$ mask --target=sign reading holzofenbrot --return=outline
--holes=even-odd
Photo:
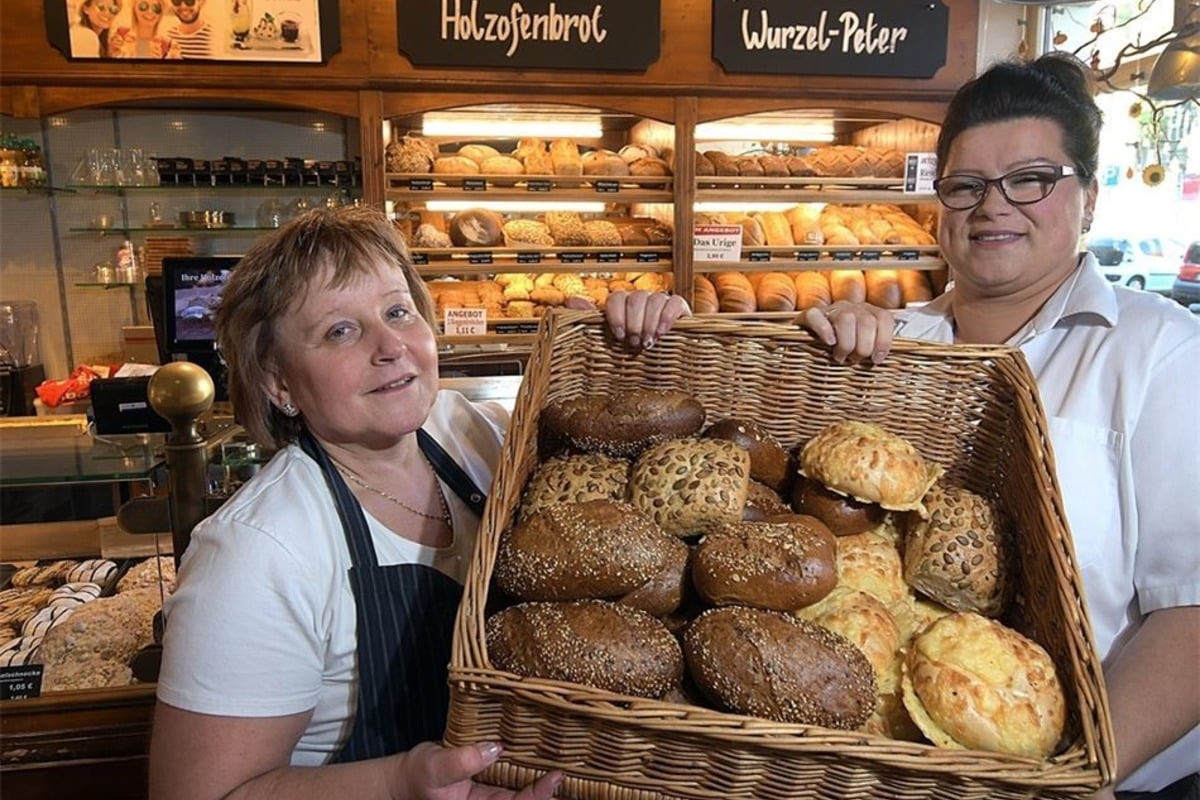
[[[798,3],[793,0],[713,0],[713,58],[729,73],[762,73],[804,75],[839,75],[930,78],[946,61],[949,11],[942,0],[829,0],[817,3]]]
[[[644,70],[659,57],[660,23],[660,0],[551,0],[526,0],[397,0],[398,49],[416,66],[465,67],[558,68],[582,70]]]

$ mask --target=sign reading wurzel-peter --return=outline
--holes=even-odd
[[[659,57],[660,19],[660,0],[451,0],[397,0],[398,49],[416,66],[467,67],[556,68],[579,70],[644,70]]]
[[[830,0],[819,2],[797,2],[793,0],[713,0],[713,58],[729,73],[762,73],[804,75],[841,75],[922,78],[932,77],[946,62],[949,11],[942,0]]]

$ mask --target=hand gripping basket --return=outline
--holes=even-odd
[[[517,788],[554,768],[567,775],[558,796],[602,800],[854,798],[953,800],[1085,796],[1111,781],[1114,755],[1102,677],[1054,472],[1047,428],[1032,375],[1018,349],[998,347],[951,347],[899,341],[883,365],[836,365],[825,348],[797,328],[764,323],[684,319],[650,351],[634,355],[610,339],[599,314],[557,311],[542,320],[490,495],[456,625],[450,674],[451,704],[446,739],[450,745],[497,739],[507,744],[503,757],[481,777],[490,783]],[[668,387],[690,391],[705,404],[710,421],[726,416],[747,417],[762,423],[787,447],[801,443],[831,421],[852,418],[881,422],[946,469],[948,480],[992,497],[1012,515],[1017,533],[1017,599],[1009,622],[1043,645],[1054,658],[1068,698],[1068,743],[1049,761],[897,741],[860,733],[780,723],[689,706],[621,696],[573,684],[524,678],[497,670],[489,662],[484,635],[485,607],[499,536],[512,520],[523,486],[536,465],[539,412],[549,401],[629,386]]]

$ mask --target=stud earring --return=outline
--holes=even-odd
[[[296,417],[299,413],[299,409],[290,402],[285,402],[280,408],[281,412],[286,416],[290,418]]]
[[[1082,233],[1087,234],[1090,230],[1093,223],[1093,215],[1091,211],[1089,211],[1084,214],[1082,229]]]

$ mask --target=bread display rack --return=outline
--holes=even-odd
[[[1111,780],[1115,759],[1103,680],[1056,482],[1046,423],[1032,375],[1018,350],[1004,347],[952,347],[899,341],[887,362],[869,367],[833,363],[824,347],[796,327],[709,318],[682,320],[652,350],[633,355],[608,337],[599,314],[556,310],[542,320],[491,492],[455,629],[450,673],[451,703],[446,740],[453,745],[503,739],[506,752],[483,776],[486,781],[517,788],[553,768],[565,772],[564,795],[592,800],[715,800],[719,798],[935,798],[939,800],[1084,797]],[[710,419],[750,415],[788,449],[806,440],[833,420],[856,419],[884,424],[946,470],[947,478],[1004,506],[1021,532],[1015,598],[1007,622],[1045,647],[1054,661],[1067,697],[1067,731],[1054,755],[1045,760],[899,741],[870,734],[772,722],[691,705],[642,699],[552,680],[525,678],[495,669],[489,657],[484,626],[500,534],[512,524],[526,482],[538,464],[538,426],[543,409],[552,402],[636,387],[683,390],[702,402]]]

